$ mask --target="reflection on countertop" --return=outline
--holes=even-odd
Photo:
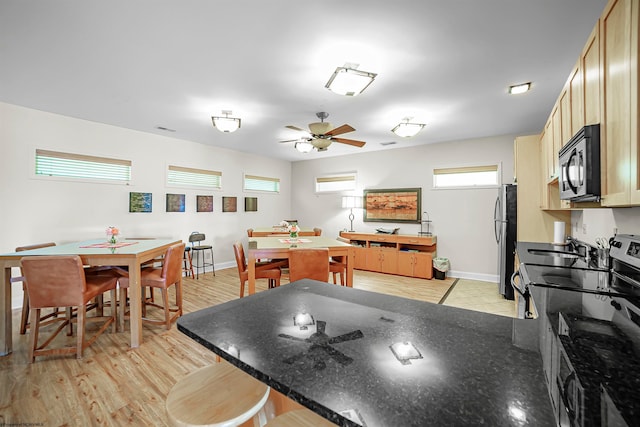
[[[553,425],[554,417],[547,392],[539,353],[520,348],[512,344],[513,323],[526,321],[385,295],[308,280],[297,282],[183,316],[178,321],[178,329],[236,366],[338,425],[357,426],[489,425],[494,426],[530,425],[534,426]]]

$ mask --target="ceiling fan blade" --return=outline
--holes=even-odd
[[[308,133],[308,131],[292,125],[287,125],[286,128],[294,130],[303,132]]]
[[[278,142],[282,143],[299,142],[300,138],[296,139],[288,140],[282,140]]]
[[[324,134],[327,135],[333,136],[342,134],[355,131],[355,129],[349,125],[347,124],[343,124],[345,125],[340,126],[329,131]]]
[[[366,143],[367,142],[361,141],[348,139],[342,138],[337,138],[333,137],[335,138],[331,138],[331,140],[337,142],[346,144],[358,147],[363,147]]]

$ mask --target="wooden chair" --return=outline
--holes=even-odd
[[[111,304],[111,316],[101,316],[87,317],[87,302],[108,291],[111,293],[111,301],[116,301],[117,278],[112,276],[92,275],[86,277],[81,259],[77,256],[31,256],[22,258],[21,265],[24,274],[31,309],[30,322],[30,334],[29,363],[33,362],[36,356],[68,354],[75,354],[78,359],[82,358],[84,349],[90,345],[106,330],[109,325],[113,325],[113,332],[116,332],[116,313],[115,304]],[[46,348],[64,327],[74,321],[78,322],[76,347]],[[77,307],[77,317],[73,319],[69,316],[42,322],[40,314],[43,308],[56,308]],[[40,326],[59,321],[59,327],[39,346],[38,342]],[[85,340],[85,324],[94,322],[104,322],[99,330],[89,339]]]
[[[167,396],[166,403],[166,409],[169,420],[175,426],[239,426],[254,417],[254,425],[264,425],[266,418],[263,408],[269,397],[270,387],[237,368],[226,362],[220,362],[198,369],[180,380],[174,385]]]
[[[254,229],[250,228],[248,230],[247,228],[247,233],[248,237],[253,237],[253,230]]]
[[[264,262],[256,262],[256,279],[269,279],[269,289],[280,286],[281,268],[286,265],[286,260],[278,260],[280,261]],[[249,273],[248,271],[246,258],[242,244],[239,242],[235,242],[233,247],[239,275],[240,283],[240,297],[244,297],[244,292],[245,284],[248,280]]]
[[[265,427],[335,427],[335,424],[332,423],[308,409],[296,409],[279,415],[265,424]]]
[[[320,228],[315,227],[313,228],[314,236],[321,236],[322,233],[322,229]]]
[[[23,273],[21,271],[21,276],[11,278],[11,283],[18,282],[22,282],[23,288],[23,299],[20,328],[20,334],[22,335],[26,334],[26,330],[29,326],[29,313],[30,311],[28,294],[26,289],[26,285]],[[15,252],[19,252],[46,247],[56,246],[55,242],[46,242],[48,243],[43,243],[19,247],[15,248]],[[60,314],[60,310],[54,309],[52,312],[40,318],[41,322],[52,317],[56,317]]]
[[[146,323],[160,325],[164,325],[167,330],[171,330],[171,324],[183,314],[182,297],[182,264],[185,247],[185,243],[179,243],[173,245],[168,248],[164,256],[162,267],[154,268],[145,268],[141,270],[140,284],[144,288],[140,291],[146,296],[146,288],[149,287],[152,293],[154,288],[160,288],[162,296],[162,306],[149,299],[145,298],[142,306],[143,322]],[[121,291],[120,300],[120,314],[122,320],[126,317],[126,312],[127,290],[129,287],[129,278],[126,276],[119,279],[119,283]],[[146,306],[152,306],[163,309],[164,313],[164,320],[154,319],[146,317]],[[172,307],[169,301],[168,290],[170,286],[175,286],[175,305]]]
[[[292,248],[289,252],[289,274],[291,282],[306,278],[324,282],[328,282],[329,274],[329,252],[328,248]]]
[[[345,286],[346,263],[345,256],[332,256],[330,259],[330,271],[333,277],[334,284],[337,284],[336,276],[340,274],[340,285]],[[339,236],[336,240],[346,243],[350,243],[350,240],[343,238]]]

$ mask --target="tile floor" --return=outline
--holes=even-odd
[[[449,292],[442,304],[471,310],[485,312],[510,317],[516,317],[516,309],[515,302],[504,299],[498,292],[498,284],[488,282],[466,279],[458,279]]]

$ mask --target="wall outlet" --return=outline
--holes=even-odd
[[[582,225],[582,233],[585,234],[587,233],[587,226],[584,222]]]

